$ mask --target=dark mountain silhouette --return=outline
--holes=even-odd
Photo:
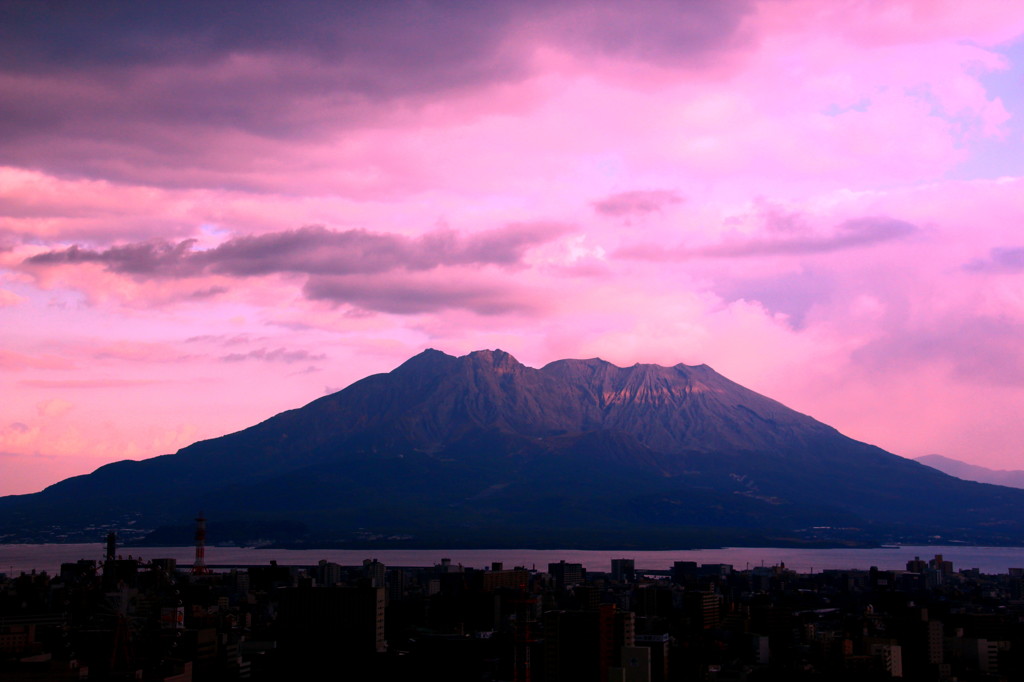
[[[961,479],[1017,488],[1024,488],[1024,470],[997,470],[967,463],[936,454],[932,454],[914,458],[919,462],[950,475]]]
[[[367,377],[343,390],[239,432],[194,444],[173,455],[109,464],[88,475],[67,479],[37,494],[0,498],[0,532],[12,537],[53,524],[66,531],[131,517],[138,527],[162,527],[152,542],[189,541],[189,524],[197,509],[206,510],[210,541],[288,540],[323,545],[365,543],[387,546],[497,546],[656,547],[898,541],[1024,542],[1024,491],[967,482],[846,437],[830,427],[734,383],[703,365],[617,367],[601,360],[560,360],[539,369],[528,368],[503,351],[479,351],[459,358],[428,349],[391,372]]]

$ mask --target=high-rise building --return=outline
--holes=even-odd
[[[634,559],[623,559],[611,559],[611,576],[612,580],[623,582],[635,582],[635,566]]]
[[[370,587],[383,587],[385,583],[386,566],[375,559],[364,559],[363,564],[363,576],[370,581]]]
[[[323,586],[334,586],[342,582],[342,566],[336,563],[320,560],[317,569],[317,584]]]
[[[642,646],[650,649],[650,660],[651,682],[667,682],[669,674],[669,652],[671,639],[669,633],[659,633],[655,634],[635,634],[635,646]]]
[[[640,646],[621,647],[619,654],[620,664],[609,668],[608,682],[652,682],[652,670],[651,649]]]
[[[549,563],[548,568],[548,572],[554,578],[556,589],[562,590],[575,585],[581,584],[584,579],[584,571],[581,563],[567,563],[563,560],[557,563]]]
[[[634,614],[630,612],[619,612],[613,604],[603,604],[597,611],[550,611],[544,614],[545,678],[548,682],[608,682],[610,671],[623,665],[621,655],[623,648],[635,647]]]
[[[718,627],[721,621],[721,596],[712,592],[695,592],[685,592],[684,599],[685,610],[699,628],[710,629]]]
[[[279,592],[278,621],[281,649],[294,659],[307,662],[312,666],[321,664],[338,665],[340,661],[356,659],[384,652],[386,648],[384,628],[385,601],[384,588],[362,587],[310,587],[284,589]]]

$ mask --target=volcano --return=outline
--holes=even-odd
[[[560,360],[534,370],[501,350],[478,351],[459,357],[428,349],[390,372],[369,376],[340,391],[236,433],[195,443],[171,455],[114,463],[33,494],[0,498],[0,534],[11,540],[38,539],[43,529],[59,529],[63,539],[77,539],[99,527],[130,523],[136,528],[155,529],[148,539],[155,543],[190,542],[190,519],[202,508],[209,519],[209,542],[276,542],[300,546],[672,548],[731,545],[814,545],[947,542],[1024,545],[1024,490],[964,481],[840,434],[837,430],[728,380],[705,365],[619,367],[599,359]]]

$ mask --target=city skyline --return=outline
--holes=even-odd
[[[0,494],[28,493],[112,461],[152,457],[251,425],[398,364],[427,347],[457,355],[499,347],[534,368],[560,358],[600,357],[614,363],[707,364],[730,379],[863,440],[909,458],[934,453],[993,468],[1019,469],[1024,428],[1017,415],[1024,393],[1024,237],[1024,9],[999,2],[831,3],[731,3],[387,4],[305,3],[286,12],[269,3],[180,3],[173,6],[0,4],[0,130]]]

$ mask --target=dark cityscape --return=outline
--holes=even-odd
[[[131,680],[162,681],[322,679],[627,682],[801,680],[913,680],[950,682],[1019,680],[1024,674],[1024,568],[993,576],[935,557],[908,559],[905,570],[829,570],[799,574],[781,565],[737,569],[730,565],[679,561],[670,566],[642,567],[629,558],[613,559],[603,572],[563,561],[542,566],[465,567],[442,558],[433,566],[387,566],[371,557],[352,567],[322,560],[316,565],[207,566],[204,557],[204,522],[199,522],[193,565],[159,558],[144,560],[118,549],[114,534],[107,537],[106,559],[63,563],[57,576],[35,571],[0,577],[0,679],[12,682],[36,680]]]

